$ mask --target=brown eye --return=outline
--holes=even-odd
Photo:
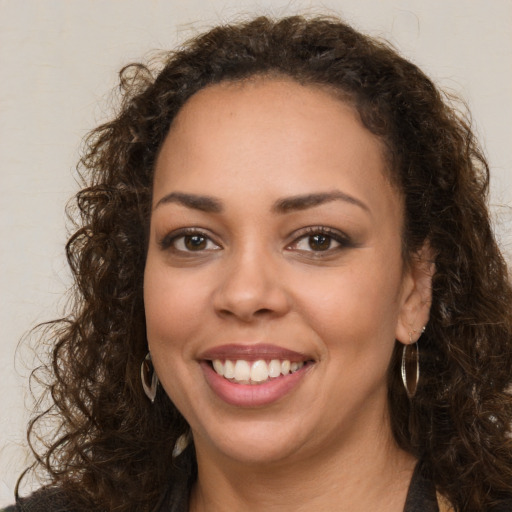
[[[200,231],[190,229],[186,231],[180,230],[176,233],[172,233],[166,236],[160,243],[163,250],[169,250],[175,253],[184,255],[196,252],[199,253],[219,250],[220,246],[213,241],[208,235],[203,233]]]
[[[308,254],[312,257],[317,257],[337,254],[339,250],[354,247],[354,244],[349,237],[342,232],[326,226],[311,226],[298,231],[299,236],[286,248],[290,250],[298,251],[304,255]]]
[[[201,235],[191,235],[183,237],[183,242],[187,250],[192,251],[204,250],[207,246],[207,238]]]
[[[331,247],[332,238],[330,236],[319,233],[308,237],[308,243],[311,250],[316,251],[324,251],[330,249]]]

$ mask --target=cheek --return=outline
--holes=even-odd
[[[394,345],[394,336],[400,308],[400,265],[384,265],[381,260],[379,265],[365,262],[365,258],[360,258],[359,263],[321,277],[309,278],[307,287],[297,293],[301,316],[306,317],[332,354],[339,350],[344,358],[357,357],[362,352],[373,351],[376,357],[390,351]]]
[[[194,344],[202,325],[198,320],[200,311],[204,309],[204,302],[199,298],[203,292],[201,283],[195,283],[183,278],[183,273],[175,272],[148,257],[144,282],[144,296],[148,345],[158,377],[164,390],[173,402],[184,415],[190,416],[191,395],[198,384],[198,378],[194,378],[194,371],[197,371],[193,356]]]
[[[204,309],[207,292],[204,279],[194,277],[185,271],[174,271],[168,267],[159,264],[148,257],[145,274],[144,285],[144,297],[147,333],[150,350],[160,350],[164,345],[169,351],[182,350],[187,340],[194,338],[194,331],[200,328],[198,320],[200,313]]]

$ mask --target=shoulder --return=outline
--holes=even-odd
[[[504,501],[499,505],[496,506],[491,509],[491,512],[512,512],[512,496],[505,501]]]
[[[43,488],[28,496],[29,497],[19,498],[16,502],[16,504],[0,510],[0,512],[80,512],[71,505],[71,502],[61,490],[56,488]]]
[[[426,473],[421,460],[416,466],[412,476],[407,495],[404,512],[439,512],[436,489],[432,481]]]

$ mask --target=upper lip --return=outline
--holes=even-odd
[[[249,361],[253,361],[262,359],[267,360],[277,359],[282,360],[288,360],[298,362],[311,360],[312,358],[302,353],[274,345],[270,344],[226,344],[208,349],[200,355],[200,359],[207,360],[213,360],[218,359],[223,360],[227,359],[232,360],[236,360],[241,359]]]

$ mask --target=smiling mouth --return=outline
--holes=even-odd
[[[279,378],[295,373],[313,361],[307,361],[293,362],[287,359],[282,360],[278,359],[272,359],[268,361],[262,359],[251,361],[243,359],[232,360],[228,359],[224,360],[219,359],[215,359],[209,362],[211,366],[217,374],[234,383],[249,385],[260,385]]]

